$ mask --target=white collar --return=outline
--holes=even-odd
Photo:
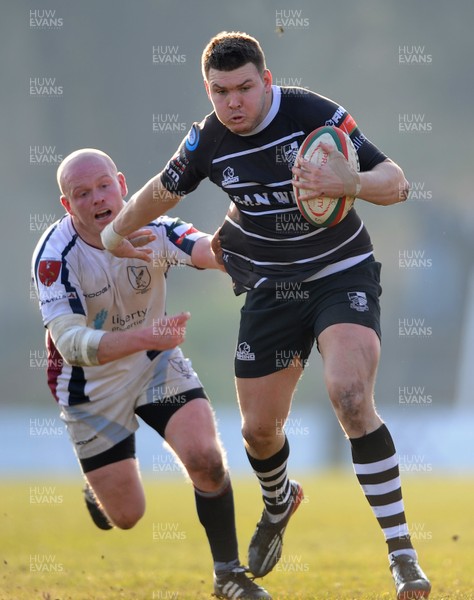
[[[251,132],[243,134],[237,134],[243,137],[254,135],[260,132],[268,126],[277,114],[280,107],[281,99],[281,90],[280,86],[272,85],[272,102],[269,110],[267,114],[260,124],[253,130]]]

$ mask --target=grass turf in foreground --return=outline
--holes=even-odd
[[[2,575],[0,582],[0,599],[23,600],[194,599],[210,598],[212,591],[212,562],[206,538],[195,512],[192,487],[179,479],[146,479],[147,514],[133,530],[104,532],[95,528],[84,507],[80,481],[31,479],[2,485],[1,514]],[[260,581],[277,600],[317,599],[338,600],[374,600],[395,598],[382,534],[354,477],[349,472],[301,476],[306,498],[287,529],[282,559],[272,573]],[[421,564],[433,583],[432,600],[465,600],[474,598],[472,566],[474,559],[474,533],[472,523],[472,499],[474,495],[473,478],[417,476],[404,476],[404,493],[408,519]],[[262,506],[256,482],[250,478],[234,478],[234,488],[241,559],[245,563],[248,543],[261,512]]]

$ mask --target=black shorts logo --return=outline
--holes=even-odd
[[[369,310],[369,308],[366,293],[364,292],[348,292],[348,297],[350,301],[350,308],[355,310],[359,312],[364,312]]]
[[[250,361],[254,361],[255,359],[255,353],[251,352],[251,350],[250,345],[246,342],[241,342],[238,347],[236,353],[236,358],[239,360]]]

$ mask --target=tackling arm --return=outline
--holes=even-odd
[[[214,251],[212,243],[212,235],[206,235],[206,236],[199,238],[194,244],[192,251],[191,258],[194,265],[196,267],[204,269],[219,269],[225,272],[222,262],[219,262]]]
[[[141,351],[171,349],[184,342],[186,330],[186,322],[190,317],[190,313],[182,313],[171,317],[166,316],[156,320],[156,326],[125,331],[111,332],[93,329],[87,326],[86,319],[83,315],[63,315],[55,318],[47,326],[54,344],[65,362],[73,366],[95,366],[108,363]]]
[[[64,315],[55,318],[47,326],[54,344],[65,361],[72,366],[92,366],[100,364],[98,358],[98,350],[101,339],[106,333],[100,330],[95,330],[86,326],[86,320],[85,316],[76,314]]]

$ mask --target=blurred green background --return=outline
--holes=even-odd
[[[62,215],[55,176],[60,159],[79,147],[97,147],[110,154],[127,177],[130,194],[161,169],[191,125],[212,110],[201,82],[200,55],[209,38],[222,29],[246,31],[260,39],[276,84],[304,86],[340,102],[354,117],[365,134],[402,167],[414,191],[405,204],[384,208],[357,201],[357,208],[371,232],[378,259],[382,261],[383,351],[375,397],[381,412],[395,412],[402,421],[442,425],[444,416],[461,410],[459,422],[473,423],[469,391],[474,381],[470,368],[474,342],[471,329],[474,231],[472,199],[474,153],[471,113],[474,94],[472,25],[474,10],[471,0],[336,1],[323,3],[312,0],[283,1],[147,0],[120,2],[113,0],[85,0],[78,2],[21,0],[2,5],[1,30],[1,169],[3,217],[1,221],[2,268],[1,305],[3,325],[0,362],[4,416],[19,407],[38,415],[53,404],[44,379],[43,327],[30,282],[30,256],[44,228]],[[233,354],[242,298],[234,298],[229,280],[223,274],[179,268],[170,273],[169,313],[190,309],[192,315],[184,350],[190,356],[216,406],[235,406]],[[206,181],[172,212],[203,230],[214,231],[223,220],[229,200]],[[315,351],[297,393],[298,406],[325,414],[330,412],[322,380],[319,357]]]

